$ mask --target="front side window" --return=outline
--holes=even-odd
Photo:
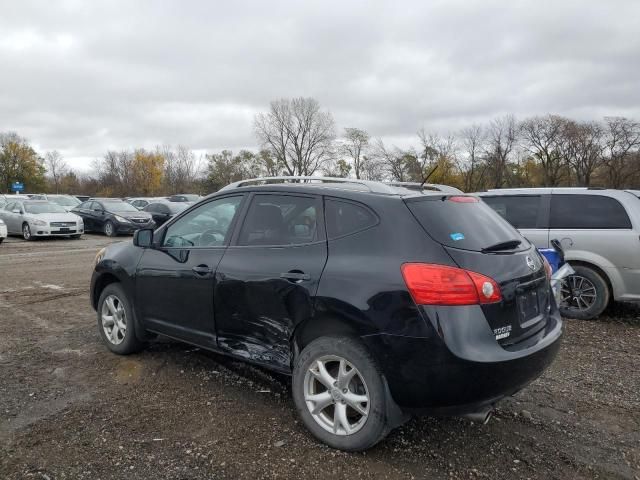
[[[616,199],[600,195],[566,195],[558,194],[551,197],[550,229],[632,229],[631,223],[625,209]]]
[[[366,207],[349,202],[332,199],[325,199],[325,214],[327,234],[330,240],[339,237],[360,231],[370,227],[377,223],[377,219]]]
[[[297,245],[315,242],[318,238],[317,223],[318,215],[316,198],[282,195],[255,195],[247,214],[240,233],[238,244],[246,246],[268,245],[273,246]]]
[[[171,248],[212,247],[224,245],[230,227],[242,200],[242,196],[233,196],[211,201],[191,211],[169,226],[164,237],[163,246]]]
[[[481,197],[482,200],[516,228],[536,228],[540,204],[540,196],[518,196],[509,196]]]

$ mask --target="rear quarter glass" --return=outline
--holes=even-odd
[[[495,244],[516,239],[523,241],[517,250],[529,248],[528,242],[522,237],[520,233],[491,208],[483,202],[479,201],[456,201],[456,198],[463,199],[470,198],[477,200],[477,197],[448,197],[435,196],[411,198],[406,200],[406,205],[425,231],[436,241],[448,247],[474,251],[478,251]]]

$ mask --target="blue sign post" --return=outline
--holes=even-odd
[[[12,183],[11,188],[13,192],[18,193],[22,192],[24,189],[24,184],[16,181],[17,182]]]

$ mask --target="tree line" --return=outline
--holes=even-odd
[[[423,129],[417,130],[413,146],[401,148],[369,135],[365,129],[350,127],[338,133],[332,114],[311,97],[273,100],[268,111],[255,115],[253,129],[260,150],[222,151],[199,156],[186,146],[158,146],[153,149],[134,149],[108,152],[93,163],[93,172],[83,174],[73,171],[58,152],[50,151],[41,156],[32,148],[27,140],[12,132],[0,133],[0,190],[9,191],[12,181],[22,181],[30,192],[59,192],[106,196],[156,196],[182,192],[211,193],[229,183],[248,178],[281,175],[318,175],[407,182],[421,182],[429,172],[433,172],[428,182],[452,185],[470,192],[493,188],[517,187],[592,186],[615,188],[640,188],[640,122],[622,117],[606,117],[600,120],[584,121],[551,114],[518,120],[511,114],[445,134]]]

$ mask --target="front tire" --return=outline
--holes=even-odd
[[[308,344],[297,358],[295,364],[292,384],[293,398],[298,412],[307,429],[319,440],[334,448],[347,451],[360,451],[368,449],[383,439],[388,434],[387,400],[382,373],[373,358],[363,345],[349,338],[335,337],[322,337]]]
[[[117,231],[114,225],[111,221],[107,221],[104,225],[104,232],[106,236],[110,237],[114,237],[117,235]]]
[[[98,328],[100,336],[104,344],[113,352],[121,355],[125,355],[137,352],[144,348],[144,343],[138,340],[135,329],[135,323],[131,306],[129,301],[121,285],[117,283],[111,283],[102,292],[99,298],[97,312]]]
[[[24,223],[22,227],[22,235],[24,240],[28,241],[32,241],[33,237],[31,233],[29,224],[28,223]]]
[[[560,311],[563,316],[569,318],[587,320],[593,319],[599,316],[605,309],[609,303],[610,295],[609,289],[607,284],[603,277],[596,271],[588,267],[580,265],[572,266],[576,273],[566,278],[562,285],[561,289],[562,301],[561,299]]]

